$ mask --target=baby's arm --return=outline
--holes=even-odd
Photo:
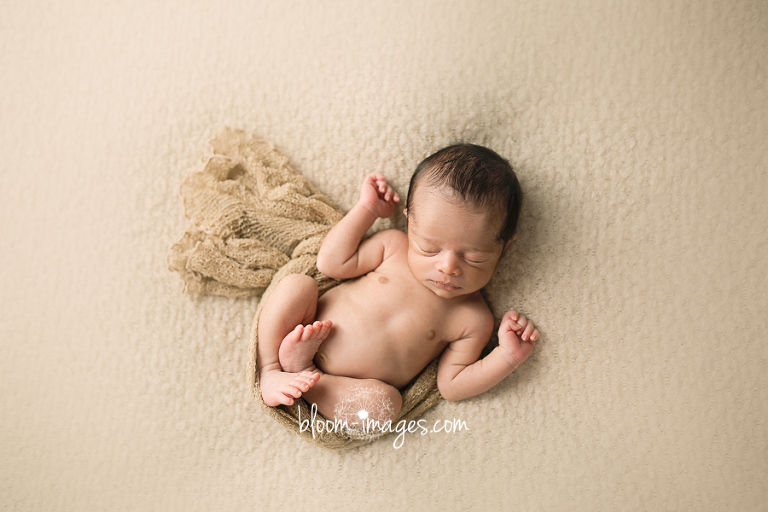
[[[388,236],[374,236],[360,243],[367,231],[378,217],[389,217],[394,212],[395,203],[399,202],[399,197],[387,183],[383,175],[373,172],[364,180],[359,201],[326,236],[318,253],[317,264],[319,270],[329,277],[341,279],[357,277],[377,268],[384,259]]]
[[[499,346],[484,358],[478,360],[481,352],[490,337],[493,321],[489,311],[490,327],[483,327],[466,337],[449,344],[439,361],[437,382],[440,392],[446,400],[455,401],[473,397],[486,391],[501,381],[528,358],[539,336],[539,332],[532,323],[514,310],[509,310],[502,320],[499,332]]]

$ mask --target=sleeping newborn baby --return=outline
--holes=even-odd
[[[508,162],[487,148],[465,143],[444,148],[423,161],[412,175],[406,205],[407,233],[391,228],[363,239],[377,217],[390,217],[400,199],[381,174],[369,174],[363,183],[359,201],[327,235],[318,253],[317,268],[329,277],[347,280],[319,297],[314,278],[297,274],[284,277],[264,303],[258,325],[258,361],[262,399],[268,406],[291,405],[301,395],[326,418],[353,423],[359,418],[346,417],[342,404],[353,395],[376,396],[385,406],[369,412],[368,420],[395,421],[403,402],[398,389],[404,387],[435,358],[439,356],[437,386],[446,400],[460,400],[483,393],[501,381],[529,357],[540,334],[533,324],[513,309],[504,314],[499,331],[499,346],[481,360],[480,355],[492,335],[495,319],[479,291],[489,282],[497,264],[514,239],[523,196],[518,181]]]

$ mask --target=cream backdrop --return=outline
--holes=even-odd
[[[4,1],[0,21],[0,348],[0,510],[64,510],[514,510],[537,511],[683,510],[768,510],[768,352],[766,323],[768,304],[768,146],[768,7],[765,1],[599,0],[315,2],[89,1]],[[392,435],[363,448],[337,453],[307,444],[264,414],[252,401],[246,376],[248,334],[257,300],[183,296],[179,276],[167,271],[166,252],[187,227],[177,189],[208,152],[207,140],[218,125],[243,128],[275,143],[292,163],[345,209],[353,205],[364,174],[380,170],[405,194],[412,169],[421,158],[445,144],[462,140],[488,145],[512,161],[527,193],[519,239],[498,269],[489,293],[496,309],[519,308],[540,326],[543,338],[526,364],[489,393],[461,403],[441,403],[425,415],[428,425],[463,420],[468,431],[407,435],[398,450]]]

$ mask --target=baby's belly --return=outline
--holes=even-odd
[[[440,352],[434,339],[429,339],[427,334],[430,330],[429,322],[422,318],[420,322],[410,318],[405,307],[393,308],[392,299],[367,288],[366,284],[356,281],[343,284],[329,291],[319,299],[318,305],[317,320],[332,320],[333,327],[330,335],[320,347],[315,357],[315,363],[321,371],[331,374],[359,378],[372,378],[381,380],[399,388],[404,386],[418,374]]]

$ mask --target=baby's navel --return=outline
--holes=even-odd
[[[434,339],[436,335],[436,334],[435,330],[429,330],[427,334],[427,339],[430,340]]]
[[[378,279],[379,282],[383,284],[387,284],[389,280],[388,279],[388,278],[384,276],[380,276]]]

